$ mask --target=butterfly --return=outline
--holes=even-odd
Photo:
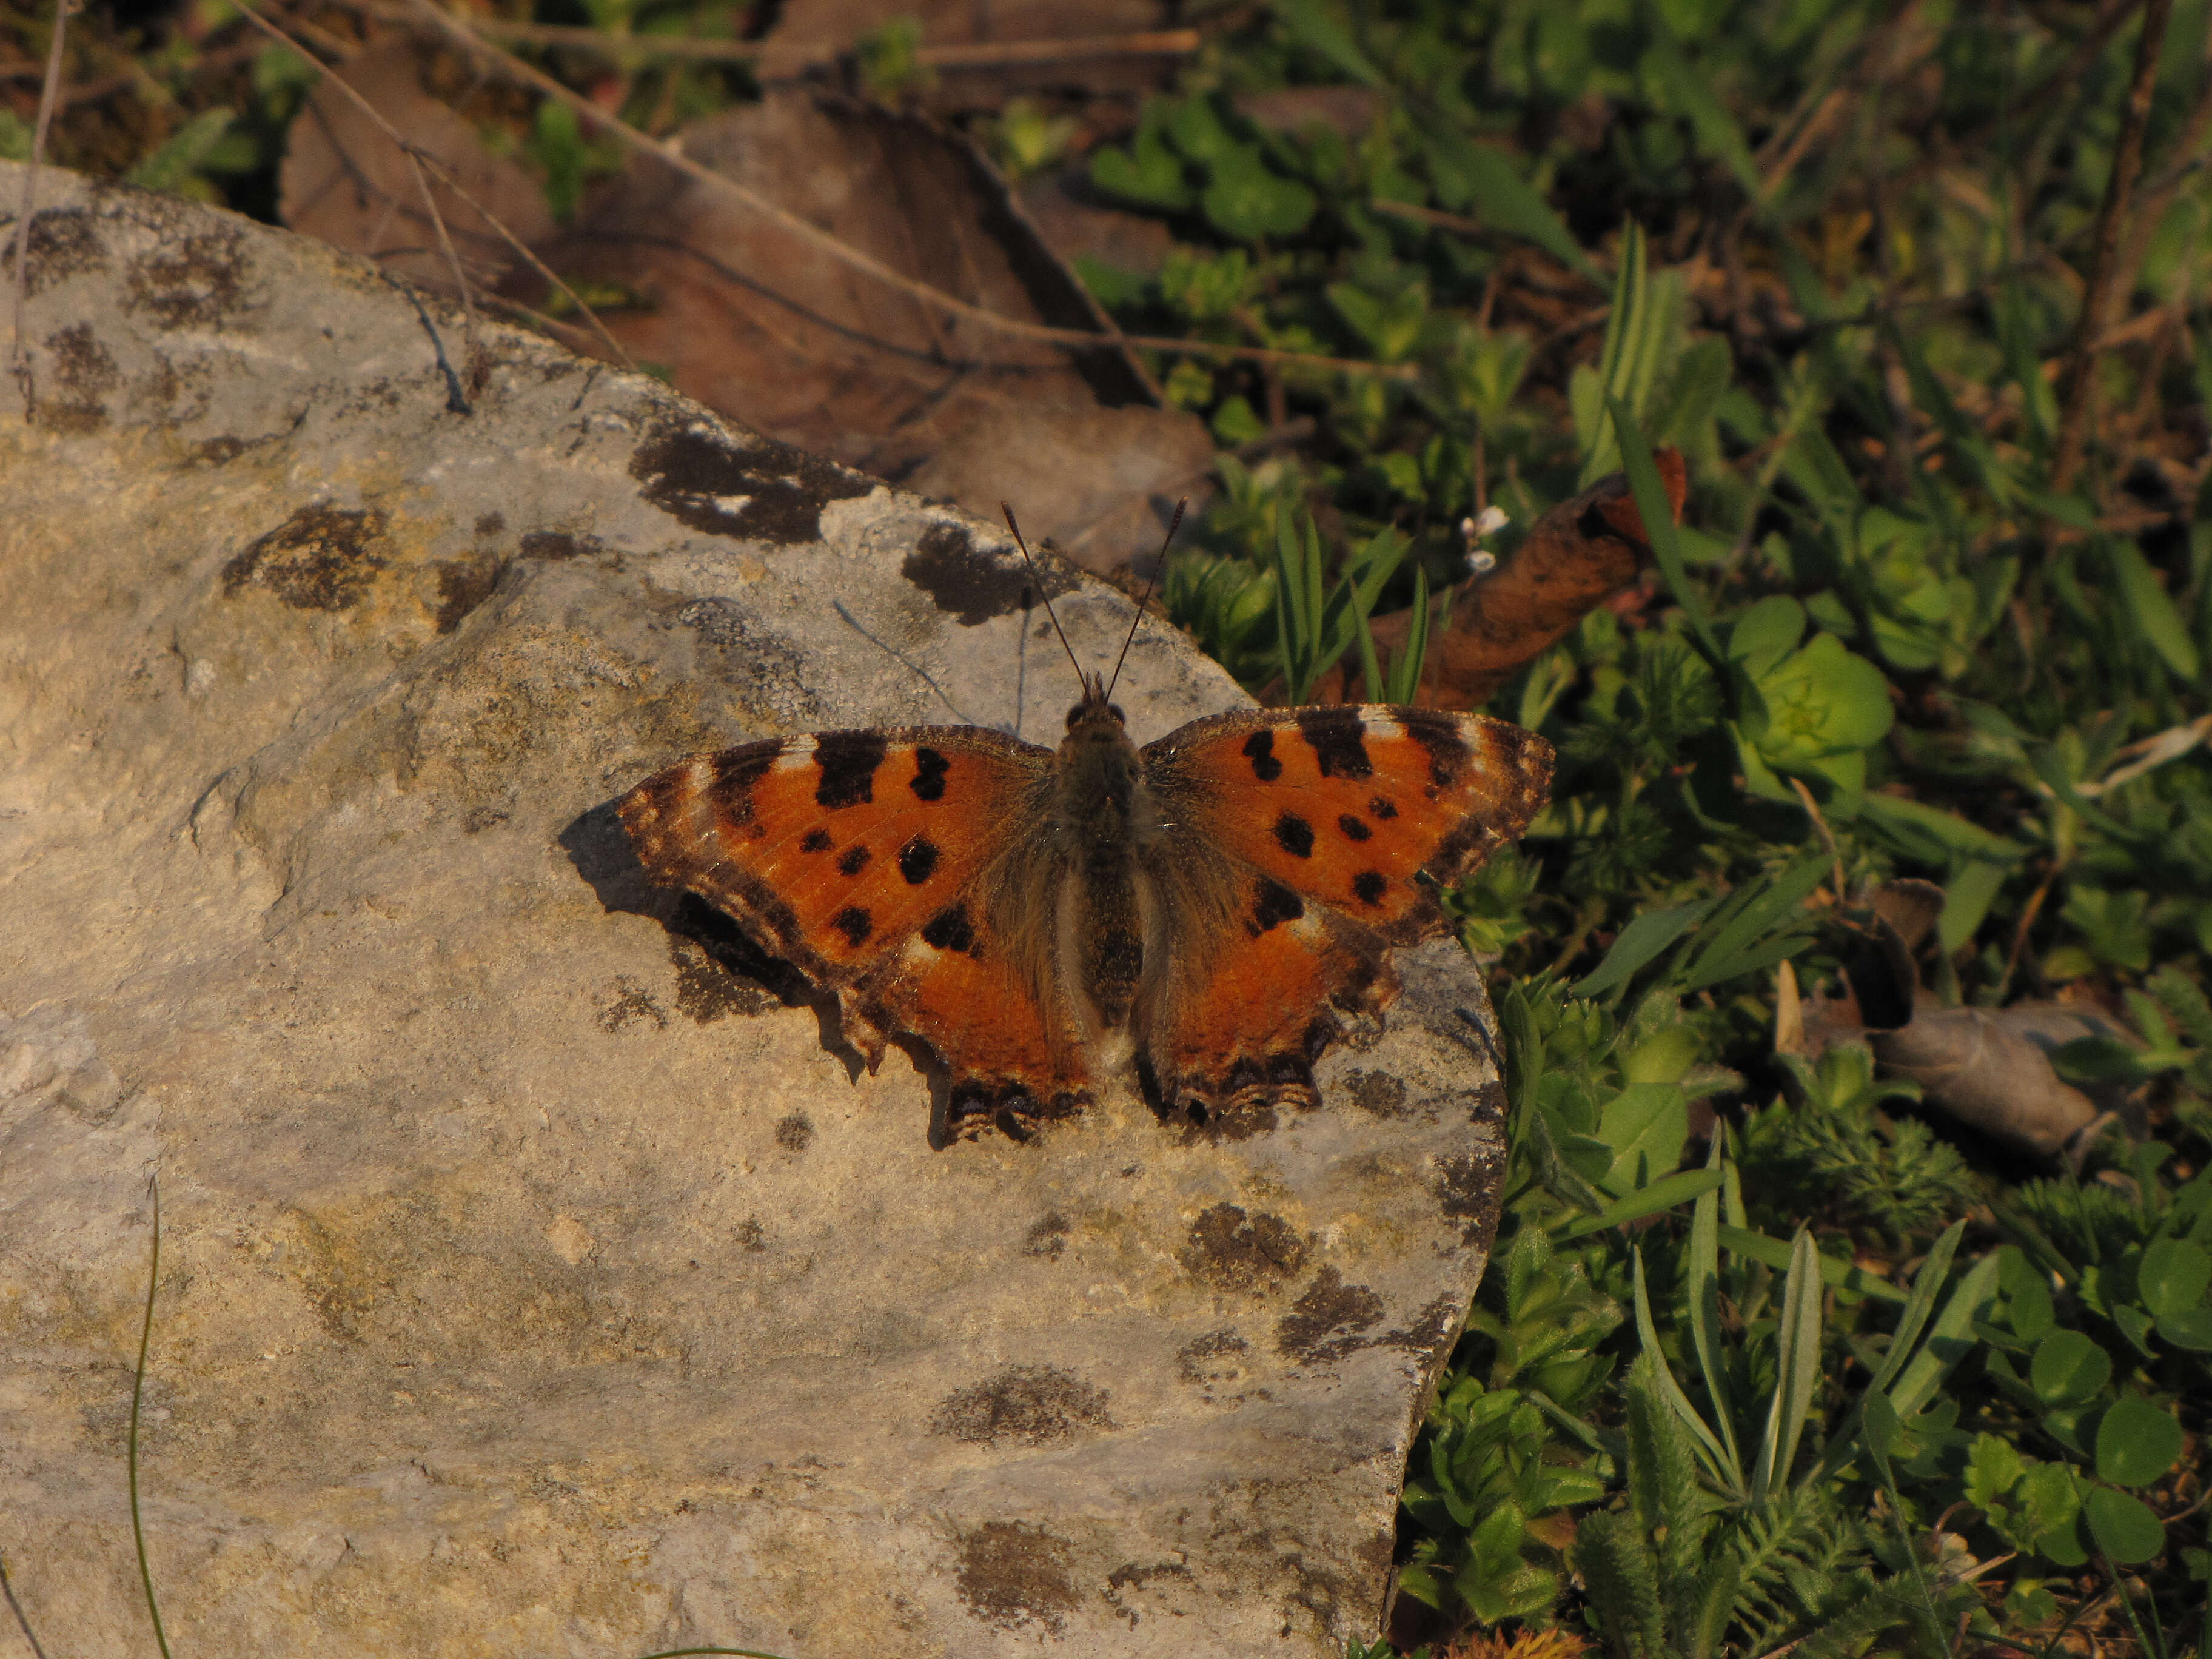
[[[1265,1127],[1279,1107],[1317,1105],[1314,1064],[1333,1042],[1373,1035],[1398,988],[1389,951],[1449,931],[1439,895],[1526,828],[1547,799],[1553,753],[1544,738],[1494,718],[1407,707],[1346,705],[1241,711],[1195,720],[1139,749],[1106,678],[1077,666],[1083,687],[1056,750],[976,726],[886,727],[769,738],[684,759],[636,785],[617,807],[641,866],[657,882],[695,892],[839,1005],[843,1033],[874,1073],[893,1039],[919,1039],[949,1073],[945,1121],[955,1133],[996,1123],[1012,1132],[1078,1112],[1109,1081],[1129,1073],[1157,1113],[1222,1133]]]

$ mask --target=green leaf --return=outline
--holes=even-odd
[[[1749,1489],[1753,1504],[1759,1503],[1778,1485],[1786,1484],[1820,1373],[1821,1280],[1809,1231],[1802,1230],[1795,1236],[1784,1286],[1776,1361],[1778,1377]]]
[[[1506,233],[1531,240],[1595,283],[1603,284],[1603,276],[1542,196],[1524,180],[1501,151],[1478,143],[1451,125],[1447,118],[1416,108],[1412,112],[1417,130],[1427,146],[1429,166],[1440,193],[1454,202],[1474,206],[1483,218]]]
[[[2121,1395],[2104,1413],[2095,1437],[2095,1467],[2099,1476],[2120,1486],[2147,1486],[2166,1474],[2181,1455],[2184,1443],[2183,1430],[2172,1413],[2133,1394]]]
[[[2212,1255],[2189,1240],[2168,1238],[2152,1243],[2145,1249],[2136,1268],[2137,1291],[2144,1307],[2156,1316],[2179,1313],[2197,1305],[2212,1279]]]
[[[1952,1368],[1979,1343],[1972,1332],[1996,1291],[2000,1265],[1994,1253],[1984,1256],[1968,1271],[1932,1322],[1922,1346],[1887,1392],[1900,1417],[1909,1419],[1925,1407]]]
[[[1887,1479],[1887,1467],[1902,1428],[1895,1409],[1886,1395],[1877,1390],[1869,1390],[1863,1405],[1862,1426],[1867,1444],[1884,1477]]]
[[[1242,146],[1210,163],[1210,179],[1200,198],[1200,207],[1211,224],[1225,236],[1244,241],[1290,236],[1304,228],[1318,206],[1317,198],[1304,185],[1279,176],[1267,167],[1257,146]]]
[[[1902,1305],[1909,1301],[1908,1294],[1850,1261],[1822,1255],[1819,1263],[1824,1282],[1831,1286],[1871,1298]],[[1718,1229],[1718,1243],[1733,1253],[1785,1270],[1791,1261],[1791,1244],[1744,1228],[1724,1224]]]
[[[1710,902],[1641,913],[1624,927],[1597,968],[1570,988],[1571,994],[1586,998],[1604,995],[1623,985],[1698,922],[1711,907]]]
[[[1185,179],[1184,164],[1154,130],[1141,130],[1130,148],[1103,147],[1092,156],[1090,171],[1092,183],[1105,193],[1147,206],[1170,210],[1187,210],[1197,198]]]
[[[1642,433],[1625,405],[1616,397],[1607,404],[1638,510],[1651,543],[1655,560],[1675,601],[1682,609],[1709,660],[1717,665],[1723,658],[1701,599],[1688,580],[1675,530],[1671,505]]]
[[[228,107],[207,110],[191,119],[151,155],[125,174],[126,182],[155,191],[175,191],[200,173],[206,160],[221,142],[236,117]]]
[[[1643,1352],[1650,1356],[1662,1393],[1671,1408],[1689,1432],[1697,1456],[1717,1483],[1733,1493],[1742,1492],[1741,1472],[1674,1378],[1666,1362],[1652,1319],[1640,1246],[1632,1249],[1633,1300],[1636,1324]]]
[[[2038,1399],[2048,1408],[2084,1402],[2094,1398],[2110,1382],[2112,1365],[2110,1357],[2100,1345],[2079,1331],[2063,1328],[2053,1331],[2039,1343],[2030,1365],[2029,1382]]]
[[[1382,88],[1388,85],[1386,77],[1346,31],[1326,12],[1317,0],[1277,0],[1273,12],[1295,42],[1316,54],[1352,79],[1370,88]]]
[[[1680,1087],[1674,1084],[1641,1083],[1628,1085],[1602,1107],[1599,1138],[1613,1149],[1614,1159],[1601,1186],[1622,1196],[1675,1170],[1688,1131],[1687,1103]]]
[[[1751,152],[1741,127],[1712,92],[1710,81],[1687,62],[1672,35],[1662,27],[1654,31],[1654,39],[1644,58],[1647,72],[1665,91],[1667,102],[1690,122],[1701,152],[1725,162],[1745,193],[1755,204],[1765,198]]]
[[[1599,1213],[1580,1218],[1553,1235],[1563,1243],[1666,1210],[1717,1191],[1724,1179],[1718,1170],[1687,1170],[1664,1176],[1613,1203]]]
[[[2200,656],[2178,608],[2138,546],[2131,542],[2116,542],[2108,548],[2120,599],[2139,635],[2151,644],[2178,680],[2185,686],[2197,687],[2202,670]]]
[[[2161,1339],[2174,1347],[2194,1352],[2212,1352],[2212,1308],[2199,1307],[2160,1316],[2154,1328]]]
[[[2136,1498],[2108,1486],[2093,1486],[2083,1498],[2082,1510],[2090,1534],[2100,1549],[2114,1562],[2124,1565],[2143,1563],[2155,1558],[2165,1547],[2164,1527],[2155,1514]]]
[[[1916,1274],[1911,1293],[1893,1333],[1884,1362],[1870,1381],[1869,1395],[1885,1389],[1908,1360],[1933,1312],[1936,1296],[1940,1292],[1966,1225],[1964,1219],[1953,1224],[1936,1243]]]

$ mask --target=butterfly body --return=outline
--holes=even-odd
[[[845,1033],[874,1070],[892,1036],[920,1038],[950,1072],[950,1121],[1063,1117],[1126,1070],[1158,1110],[1220,1127],[1258,1127],[1279,1106],[1314,1104],[1313,1063],[1332,1041],[1374,1029],[1396,987],[1388,951],[1447,930],[1437,894],[1523,829],[1547,797],[1552,753],[1541,738],[1480,716],[1382,707],[1249,711],[1195,721],[1139,750],[1100,680],[1089,679],[1056,750],[977,727],[891,728],[767,740],[686,760],[638,784],[619,807],[641,862],[654,878],[697,892],[840,1002]]]

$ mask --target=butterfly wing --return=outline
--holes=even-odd
[[[847,1035],[875,1067],[891,1034],[906,1031],[927,1042],[952,1073],[955,1102],[1030,1098],[1041,1111],[1079,1095],[1084,1082],[1079,1048],[1046,985],[1010,951],[985,890],[1005,885],[1004,861],[1020,854],[1048,795],[1052,753],[983,727],[921,727],[830,732],[762,741],[688,759],[639,783],[618,805],[640,861],[656,880],[694,890],[840,1000]]]
[[[1442,934],[1448,926],[1437,895],[1524,830],[1548,797],[1553,750],[1540,737],[1484,716],[1406,708],[1342,706],[1241,713],[1191,723],[1142,750],[1146,782],[1167,827],[1152,864],[1174,945],[1141,1039],[1153,1089],[1164,1105],[1249,1117],[1278,1102],[1311,1099],[1311,1064],[1348,1019],[1366,1024],[1396,992],[1386,948]]]

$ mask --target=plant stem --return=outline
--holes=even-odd
[[[2069,490],[2081,464],[2094,395],[2097,349],[2114,283],[2118,241],[2142,160],[2143,137],[2153,97],[2159,59],[2172,0],[2146,0],[2133,76],[2124,104],[2107,188],[2096,222],[2088,277],[2075,330],[2071,376],[2052,475],[2052,489],[2061,495]]]

